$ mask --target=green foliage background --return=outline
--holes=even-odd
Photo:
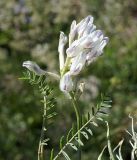
[[[127,138],[124,130],[130,127],[130,122],[128,118],[129,113],[137,116],[137,62],[137,1],[121,0],[47,0],[1,0],[0,3],[0,160],[24,160],[37,159],[37,150],[41,127],[42,116],[42,104],[39,102],[41,98],[37,90],[33,88],[26,83],[18,79],[22,74],[23,69],[21,65],[23,61],[28,60],[36,61],[42,68],[50,71],[59,72],[58,59],[58,54],[57,50],[58,44],[59,32],[64,31],[67,35],[69,32],[69,27],[73,19],[80,20],[89,14],[93,15],[95,19],[94,23],[110,38],[110,41],[104,52],[104,55],[88,68],[81,74],[81,79],[86,81],[86,86],[85,93],[81,98],[80,106],[83,113],[89,111],[90,111],[92,105],[97,103],[100,98],[100,92],[110,96],[113,101],[113,106],[109,119],[113,145],[114,147],[123,136]],[[55,91],[55,95],[57,99],[57,109],[58,115],[54,123],[51,125],[47,135],[51,138],[50,144],[47,150],[48,150],[54,145],[58,148],[58,141],[61,134],[65,132],[75,118],[72,108],[69,101],[65,97],[58,89],[58,85],[53,80],[52,84]],[[95,134],[83,149],[83,160],[88,160],[95,159],[105,144],[105,134],[106,130],[103,125],[99,129],[95,129]],[[125,159],[128,159],[130,148],[126,146],[123,150],[125,155]]]

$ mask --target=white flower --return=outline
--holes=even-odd
[[[72,75],[76,75],[80,73],[80,72],[83,68],[86,62],[86,55],[87,57],[86,52],[81,52],[79,55],[72,59],[72,63],[70,67],[70,74]]]
[[[83,52],[84,45],[86,38],[87,37],[83,37],[79,39],[74,41],[71,45],[66,51],[68,57],[74,57],[78,55],[82,50]]]
[[[92,61],[91,58],[96,57],[102,54],[103,53],[103,49],[108,42],[108,37],[104,37],[103,32],[100,30],[96,30],[96,26],[93,23],[93,18],[92,16],[88,16],[75,26],[75,31],[77,28],[78,39],[75,39],[73,42],[66,51],[68,57],[72,58],[77,56],[82,52],[87,52],[87,61]]]
[[[44,73],[44,71],[34,62],[30,61],[26,61],[22,63],[24,64],[21,66],[25,67],[31,71],[37,74],[38,75],[43,75]]]
[[[69,92],[73,90],[73,82],[69,72],[68,72],[64,74],[60,81],[60,90],[64,92]]]
[[[102,38],[99,40],[98,41],[91,51],[87,54],[87,58],[86,56],[87,61],[92,61],[92,59],[96,58],[102,54],[103,52],[103,48],[105,47],[109,40],[108,37],[104,37],[102,41]]]
[[[69,46],[66,50],[67,57],[63,68],[62,67],[61,75],[63,76],[60,82],[60,88],[62,91],[69,92],[73,89],[73,84],[72,79],[71,77],[75,78],[75,76],[79,74],[86,64],[90,64],[98,58],[103,52],[104,47],[105,47],[108,42],[108,37],[105,37],[102,31],[101,30],[97,30],[95,25],[93,24],[93,20],[94,20],[92,16],[88,16],[85,18],[77,24],[75,20],[72,23],[70,28],[69,39]]]
[[[67,36],[62,32],[60,32],[59,45],[58,46],[59,58],[60,66],[60,70],[62,70],[64,66],[64,46],[66,45],[67,41]]]
[[[48,72],[40,68],[39,65],[38,65],[34,62],[30,61],[26,61],[22,63],[24,64],[22,66],[27,68],[29,70],[33,72],[37,75],[41,76],[42,75],[48,75],[52,77],[57,80],[60,80],[60,76],[54,73],[50,72]]]
[[[88,16],[80,22],[77,26],[78,30],[78,36],[79,38],[82,37],[85,32],[86,32],[90,33],[91,27],[93,23],[93,19],[94,20],[92,16]]]
[[[69,38],[69,45],[71,45],[71,44],[74,40],[75,37],[77,33],[77,30],[76,21],[74,20],[71,25],[70,29]]]
[[[105,47],[108,42],[108,37],[105,37],[102,31],[95,28],[97,27],[93,24],[94,17],[90,16],[90,15],[88,16],[78,23],[74,20],[71,25],[70,29],[69,38],[69,45],[67,49],[65,51],[65,46],[67,43],[67,36],[62,32],[60,32],[59,45],[58,43],[59,61],[61,78],[56,74],[42,70],[36,63],[29,61],[24,62],[23,65],[25,67],[39,75],[47,74],[55,78],[60,81],[60,90],[64,92],[65,94],[69,94],[69,92],[73,91],[73,81],[74,80],[75,76],[79,74],[86,64],[90,64],[94,61],[101,55],[102,55],[104,47]],[[66,52],[66,58],[65,55],[64,55]],[[73,80],[72,81],[72,76],[73,78]]]

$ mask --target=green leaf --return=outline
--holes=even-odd
[[[98,157],[98,159],[96,160],[102,160],[102,158],[105,148],[106,150],[107,144],[103,149]]]
[[[44,126],[43,130],[46,132],[47,130]]]
[[[97,117],[98,120],[102,121],[104,120],[100,117]]]
[[[112,100],[104,100],[104,103],[112,103]]]
[[[101,107],[110,108],[112,107],[110,104],[104,103],[102,101],[101,106]]]
[[[107,113],[103,111],[99,111],[99,113],[100,113],[107,116]]]
[[[89,112],[88,111],[87,118],[89,121],[91,116]]]
[[[81,130],[81,133],[88,141],[89,137],[88,139],[88,134],[86,132],[82,131]]]
[[[72,137],[75,133],[75,126],[76,125],[72,124],[72,133],[71,131],[72,135]]]
[[[100,109],[100,105],[98,103],[96,107],[97,109],[98,111]]]
[[[87,121],[85,116],[83,114],[81,117],[82,121],[82,125],[84,125]]]
[[[71,160],[67,153],[64,151],[62,151],[63,156],[67,159],[65,160]]]
[[[67,136],[66,140],[67,138],[67,143],[69,140],[69,138],[72,131],[72,128],[71,128],[68,133]]]
[[[79,149],[72,143],[68,143],[73,149],[77,151]]]
[[[17,79],[21,80],[28,80],[30,78],[24,77],[21,77]]]
[[[64,137],[63,135],[60,139],[60,149],[64,148],[63,147],[63,141]]]
[[[47,146],[48,144],[44,142],[40,143],[44,146]]]
[[[43,140],[44,143],[49,141],[51,139],[49,138]]]
[[[52,109],[55,105],[53,104],[49,104],[49,106],[47,106],[47,111]]]
[[[44,76],[40,76],[37,81],[37,84],[40,83],[43,77]]]
[[[92,121],[90,123],[97,127],[98,127],[98,124],[96,122]]]
[[[47,119],[49,119],[57,115],[57,113],[55,112],[52,113],[47,116]]]
[[[77,137],[75,137],[75,139],[78,143],[80,146],[84,146],[83,142],[81,141],[82,140]]]
[[[50,160],[53,160],[54,153],[54,149],[52,149],[50,155]]]
[[[92,109],[92,115],[96,114],[95,113],[95,110],[93,106],[91,109]]]
[[[89,133],[92,137],[93,133],[91,129],[86,127],[85,129],[86,129],[88,133]]]

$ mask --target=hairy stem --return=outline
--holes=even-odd
[[[44,144],[43,146],[44,137],[46,122],[46,113],[47,109],[46,102],[46,96],[44,96],[44,108],[43,119],[41,133],[39,144],[38,151],[38,160],[44,160]]]

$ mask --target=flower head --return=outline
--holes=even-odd
[[[70,92],[72,89],[73,91],[72,82],[72,75],[74,79],[74,77],[79,74],[86,64],[88,65],[92,63],[94,61],[101,55],[102,55],[104,47],[105,47],[109,40],[108,37],[105,37],[102,31],[95,28],[97,27],[93,24],[93,23],[94,18],[90,15],[89,15],[77,24],[75,20],[72,23],[70,28],[69,39],[69,46],[66,50],[66,55],[67,55],[65,63],[62,66],[60,72],[61,70],[61,77],[62,75],[60,86],[61,90],[64,91],[62,83],[67,81],[68,85],[64,83],[64,88],[68,88],[66,87],[70,88],[65,90],[65,91]],[[70,83],[68,82],[70,79]]]
[[[94,61],[101,55],[102,55],[104,47],[105,47],[109,40],[108,37],[105,37],[102,31],[95,28],[97,27],[93,24],[93,17],[90,15],[89,15],[78,23],[74,20],[71,25],[70,30],[70,32],[68,38],[67,37],[63,32],[60,32],[59,42],[58,46],[59,58],[60,68],[60,72],[61,76],[58,75],[54,73],[43,70],[34,62],[28,61],[23,62],[23,67],[25,67],[30,70],[34,72],[38,75],[49,75],[60,81],[60,90],[64,92],[64,93],[68,93],[74,90],[74,85],[73,80],[75,80],[75,78],[82,70],[85,66],[90,64]],[[67,42],[69,38],[69,45],[67,49],[65,51],[65,46]]]

